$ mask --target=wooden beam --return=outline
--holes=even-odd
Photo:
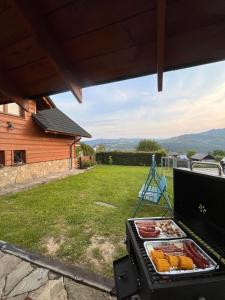
[[[14,102],[18,104],[21,108],[28,112],[29,108],[28,109],[27,101],[25,100],[21,91],[13,80],[11,80],[8,78],[6,73],[1,68],[0,70],[0,92],[1,96],[0,103],[6,103],[8,99],[9,101],[7,102]]]
[[[163,73],[164,69],[165,51],[165,29],[166,9],[166,0],[157,0],[157,77],[158,91],[162,91],[163,85]]]
[[[69,90],[71,91],[80,104],[82,101],[82,90],[80,85],[78,82],[78,77],[70,69],[69,64],[67,61],[66,56],[60,48],[60,45],[56,38],[50,30],[48,25],[45,19],[41,14],[38,5],[38,1],[22,0],[12,0],[13,6],[20,15],[26,22],[33,37],[45,51],[51,60],[55,67],[57,71],[62,77],[65,81]]]

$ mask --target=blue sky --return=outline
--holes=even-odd
[[[79,104],[72,95],[71,93],[63,93],[51,96],[57,107],[85,129],[92,134],[93,138],[116,138],[125,137],[130,138],[134,137],[147,138],[161,138],[180,135],[186,133],[198,132],[214,128],[225,128],[225,62],[220,62],[201,66],[164,73],[164,83],[163,92],[158,93],[156,89],[157,88],[156,75],[147,76],[138,78],[109,84],[101,85],[83,89],[83,103]]]

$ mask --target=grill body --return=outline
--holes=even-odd
[[[144,240],[140,239],[134,225],[134,219],[129,219],[126,223],[126,243],[128,255],[128,259],[131,265],[136,267],[130,268],[127,263],[127,270],[123,270],[123,278],[118,280],[118,276],[115,276],[118,299],[131,299],[131,291],[129,291],[129,280],[126,279],[126,272],[130,274],[132,272],[137,284],[136,293],[141,300],[225,300],[225,220],[224,216],[225,208],[225,178],[211,175],[203,174],[187,170],[178,169],[174,169],[174,220],[181,229],[187,234],[187,238],[191,238],[207,253],[218,263],[219,268],[214,271],[181,275],[163,276],[156,273],[146,253],[144,246]],[[119,290],[124,289],[124,281],[126,285],[125,291],[121,294]],[[132,292],[134,295],[134,284],[132,283]],[[115,262],[114,270],[118,267]]]
[[[218,270],[211,272],[186,275],[162,276],[156,273],[147,255],[141,239],[137,235],[133,220],[131,220],[126,223],[127,249],[130,258],[136,266],[136,276],[139,286],[138,294],[141,299],[156,300],[199,300],[225,300],[225,272],[224,267],[222,264]],[[188,237],[194,238],[187,233]],[[217,261],[219,265],[218,259]]]

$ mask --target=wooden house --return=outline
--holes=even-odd
[[[58,109],[50,99],[49,97],[43,97],[37,101],[29,100],[25,101],[27,112],[16,103],[0,104],[0,187],[13,183],[26,181],[36,177],[42,176],[48,173],[59,172],[78,167],[77,163],[75,147],[79,142],[82,137],[92,137],[87,132]]]

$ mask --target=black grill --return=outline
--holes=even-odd
[[[225,225],[225,221],[220,219],[215,222],[215,213],[219,219],[225,212],[218,211],[217,203],[218,204],[225,200],[225,178],[216,177],[183,170],[174,169],[174,199],[175,209],[174,220],[177,225],[186,233],[187,237],[192,239],[210,256],[217,262],[219,268],[213,271],[198,273],[168,276],[163,276],[156,273],[144,247],[144,240],[140,239],[136,230],[133,219],[126,221],[126,242],[128,254],[127,258],[127,272],[131,272],[129,268],[130,264],[136,268],[132,268],[133,277],[136,281],[136,289],[134,293],[134,284],[132,284],[133,292],[129,292],[129,287],[124,270],[122,277],[118,276],[119,272],[119,263],[114,262],[115,277],[117,290],[117,299],[132,299],[130,295],[136,293],[140,299],[161,300],[225,300]],[[183,190],[185,186],[189,186],[189,191],[184,194]],[[204,214],[197,208],[204,206]],[[212,197],[211,188],[214,187],[214,199]],[[126,281],[126,287],[125,292],[123,284]],[[215,207],[211,204],[213,199]],[[194,184],[190,185],[191,180]]]
[[[219,258],[215,256],[207,249],[212,249],[214,250],[211,250],[215,252],[216,248],[212,248],[212,246],[208,244],[206,245],[203,241],[203,244],[193,233],[193,235],[187,232],[184,227],[182,228],[182,222],[178,220],[176,223],[177,223],[187,235],[187,237],[192,239],[201,246],[202,249],[206,252],[218,263],[219,267],[219,269],[217,270],[204,273],[195,273],[191,275],[166,276],[162,276],[157,273],[156,273],[150,260],[145,250],[144,245],[144,240],[140,239],[137,233],[133,220],[129,220],[127,226],[127,244],[128,242],[132,238],[131,236],[133,236],[133,238],[138,247],[145,264],[146,268],[147,269],[149,274],[149,278],[152,284],[159,283],[164,283],[180,281],[185,279],[186,280],[191,280],[194,278],[205,278],[213,276],[221,275],[225,275],[225,262],[224,264],[218,259]],[[128,232],[132,230],[132,235]]]

